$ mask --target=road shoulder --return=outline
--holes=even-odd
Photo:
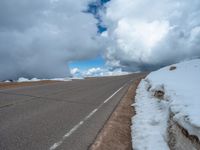
[[[96,138],[94,142],[90,147],[89,149],[92,150],[122,150],[120,149],[127,150],[131,150],[132,148],[131,135],[131,117],[135,114],[134,110],[131,106],[132,102],[133,104],[133,99],[135,95],[135,91],[141,79],[141,78],[134,80],[132,84],[130,86],[127,93],[125,95],[120,102],[110,117]]]

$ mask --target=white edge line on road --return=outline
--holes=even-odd
[[[121,88],[117,90],[117,91],[104,101],[104,104],[108,102],[111,98],[119,92],[124,86],[121,87]]]
[[[111,98],[117,94],[121,89],[125,87],[127,83],[125,84],[115,92],[101,104],[88,115],[81,121],[77,124],[69,131],[63,136],[61,140],[55,143],[51,146],[49,150],[54,150],[62,144],[66,138],[67,138],[77,130],[81,125],[95,114],[102,106],[110,100],[111,100]]]

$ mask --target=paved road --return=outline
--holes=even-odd
[[[140,75],[135,74],[131,75],[114,77],[94,78],[90,78],[83,80],[75,80],[67,82],[59,82],[46,85],[42,85],[4,90],[0,90],[0,150],[79,150],[86,150],[93,141],[115,107],[128,88],[130,81],[138,77]]]

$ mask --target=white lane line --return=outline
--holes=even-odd
[[[84,120],[86,121],[88,119],[97,111],[99,110],[97,108],[95,109],[87,116],[86,116]]]
[[[51,146],[49,150],[54,150],[60,146],[64,141],[66,138],[67,138],[77,130],[81,125],[95,114],[102,106],[110,100],[111,100],[111,98],[117,94],[120,90],[126,86],[126,84],[124,85],[115,92],[101,104],[88,115],[81,121],[77,124],[69,131],[63,136],[61,140],[55,143]]]
[[[104,104],[108,102],[111,98],[117,94],[124,86],[123,86],[119,89],[108,98],[104,101]]]
[[[67,138],[68,137],[81,126],[84,122],[85,121],[81,121],[76,125],[67,133],[63,136],[63,138]]]
[[[54,144],[54,145],[50,147],[50,150],[54,150],[59,146],[61,145],[63,141],[60,141]]]
[[[54,150],[63,143],[64,140],[68,137],[80,127],[84,122],[85,121],[81,121],[76,125],[68,132],[63,136],[61,140],[53,144],[50,148],[50,150]]]

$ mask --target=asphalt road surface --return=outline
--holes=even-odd
[[[122,97],[126,92],[132,80],[138,78],[141,74],[131,74],[133,75],[97,78],[90,78],[83,80],[75,80],[67,82],[59,82],[43,85],[24,87],[20,87],[12,89],[0,90],[0,150],[76,150],[86,150],[94,140],[100,130]]]

